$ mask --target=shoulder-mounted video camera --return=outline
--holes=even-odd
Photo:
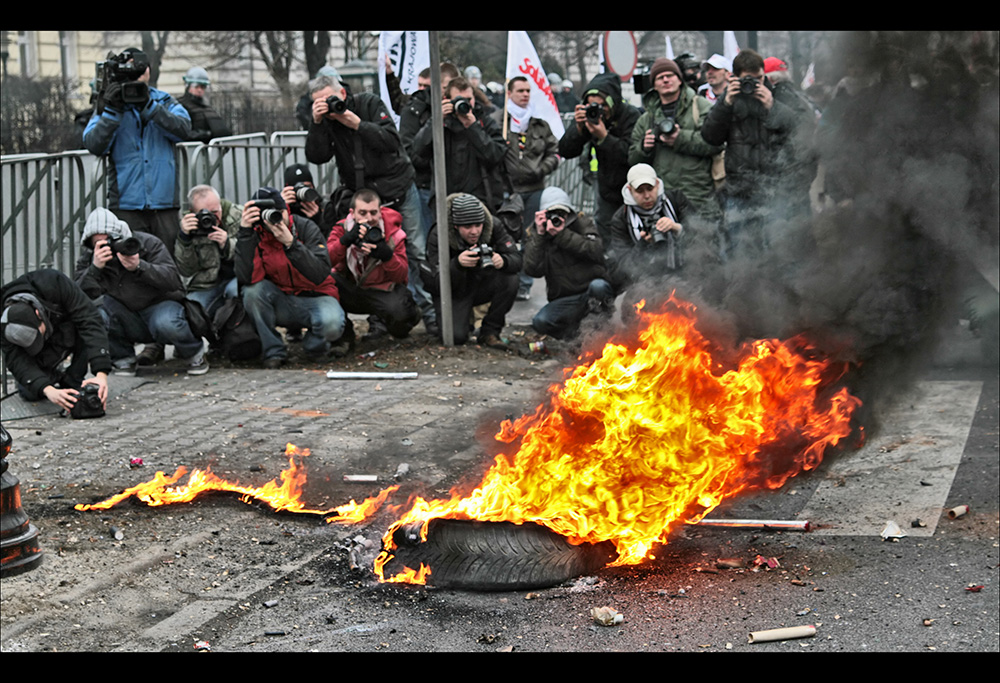
[[[126,104],[143,104],[148,100],[149,90],[147,83],[136,80],[145,73],[149,65],[148,60],[142,52],[131,52],[127,51],[117,55],[110,51],[104,62],[96,62],[96,67],[94,91],[100,98],[111,84],[120,84],[122,100]]]

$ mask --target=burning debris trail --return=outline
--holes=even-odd
[[[455,493],[447,500],[415,499],[410,510],[383,537],[384,550],[376,561],[376,573],[384,580],[422,582],[428,568],[383,578],[384,568],[393,557],[394,534],[401,526],[421,524],[425,540],[430,520],[441,518],[542,525],[578,544],[611,541],[619,553],[615,564],[637,564],[680,523],[697,520],[732,495],[751,488],[778,488],[791,476],[820,464],[825,451],[852,433],[851,415],[861,402],[836,385],[848,368],[821,358],[802,335],[786,341],[760,340],[744,345],[729,362],[697,329],[693,305],[671,296],[661,312],[638,311],[645,325],[634,348],[609,342],[598,359],[574,368],[565,383],[551,387],[549,401],[530,415],[503,423],[497,440],[510,445],[510,453],[500,453],[478,487],[465,497]]]

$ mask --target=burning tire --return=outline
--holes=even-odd
[[[446,588],[499,591],[549,587],[578,576],[596,571],[616,557],[612,543],[573,545],[564,537],[544,527],[533,524],[518,525],[506,522],[496,523],[442,519],[430,521],[426,542],[412,539],[402,528],[393,536],[398,547],[384,569],[387,577],[403,571],[404,567],[418,568],[422,563],[432,569],[426,584]]]

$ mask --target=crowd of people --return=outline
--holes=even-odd
[[[439,252],[447,248],[453,339],[505,350],[503,330],[515,301],[527,299],[535,278],[544,278],[547,301],[531,322],[537,332],[561,339],[575,338],[588,315],[600,322],[614,314],[615,300],[651,274],[683,272],[695,241],[714,244],[709,253],[722,264],[741,251],[768,248],[764,217],[778,206],[785,218],[808,208],[808,183],[816,167],[807,143],[816,126],[816,113],[791,83],[779,90],[772,75],[787,70],[785,63],[745,49],[731,62],[717,53],[702,62],[659,58],[650,66],[650,87],[638,108],[624,99],[617,74],[595,76],[576,99],[572,83],[550,73],[559,106],[573,117],[560,139],[543,119],[533,115],[530,83],[523,77],[511,78],[501,94],[474,68],[440,64],[441,93],[430,93],[430,70],[420,73],[417,91],[405,95],[389,70],[389,94],[401,117],[398,130],[383,100],[370,93],[354,93],[333,66],[322,67],[297,110],[307,132],[304,155],[311,164],[336,163],[340,187],[318,189],[306,164],[285,168],[283,187],[262,186],[248,198],[227,198],[209,184],[192,187],[180,214],[173,144],[228,134],[230,129],[203,99],[209,79],[203,68],[192,68],[185,77],[186,92],[179,100],[153,87],[107,86],[83,134],[85,148],[108,159],[108,202],[87,217],[75,274],[35,271],[3,287],[3,351],[22,397],[49,400],[69,411],[85,386],[93,383],[106,402],[108,373],[135,374],[139,366],[158,364],[169,345],[194,376],[209,371],[208,351],[226,351],[221,330],[242,328],[256,343],[239,347],[264,368],[277,369],[289,359],[289,344],[298,343],[307,359],[320,363],[346,354],[357,342],[350,314],[369,316],[366,340],[406,337],[422,321],[430,337],[440,339],[443,314]],[[578,159],[596,184],[596,210],[588,216],[549,177],[562,161]],[[446,197],[434,193],[433,96],[442,105]],[[120,56],[147,83],[148,58],[133,47]],[[436,229],[437,202],[444,202],[448,225]]]

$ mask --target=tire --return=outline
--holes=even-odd
[[[422,563],[432,569],[426,584],[434,587],[487,591],[519,590],[549,587],[579,576],[597,571],[617,556],[612,543],[573,545],[564,537],[540,525],[436,519],[429,522],[427,542],[411,541],[402,528],[394,536],[397,546],[393,558],[385,565],[384,574],[387,578],[401,572],[404,566],[416,569]]]

